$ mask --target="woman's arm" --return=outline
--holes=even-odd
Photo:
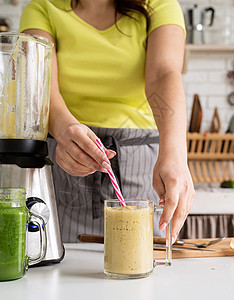
[[[192,180],[188,169],[187,162],[186,133],[187,122],[185,93],[183,85],[182,70],[184,54],[185,39],[183,30],[179,26],[173,25],[164,25],[152,31],[148,37],[146,67],[146,95],[153,112],[158,129],[160,142],[158,159],[154,169],[153,185],[160,198],[165,202],[164,210],[159,223],[161,231],[166,225],[172,217],[172,234],[173,240],[175,240],[184,222],[191,207],[194,196],[194,190]]]
[[[54,43],[53,55],[52,59],[51,82],[50,105],[49,130],[58,143],[56,151],[56,159],[58,164],[68,173],[75,176],[85,176],[98,170],[105,172],[108,167],[109,169],[109,162],[97,147],[95,144],[97,137],[87,126],[80,124],[76,118],[69,111],[59,91],[57,62],[56,51],[56,42],[50,34],[42,30],[34,29],[24,30],[24,33],[31,34],[35,34],[46,37]],[[114,155],[114,151],[106,150],[107,157],[111,159]]]

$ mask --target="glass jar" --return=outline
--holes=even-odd
[[[46,237],[44,228],[45,228],[44,220],[40,217],[28,211],[26,206],[25,189],[21,188],[0,188],[0,281],[12,280],[14,279],[21,278],[25,273],[28,268],[29,261],[41,261],[44,257],[46,253],[46,246],[44,245]],[[40,229],[41,234],[40,249],[38,256],[34,258],[30,258],[26,255],[27,227],[28,224],[31,220],[31,215],[39,221],[37,223]]]

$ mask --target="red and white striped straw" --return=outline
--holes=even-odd
[[[107,170],[108,173],[113,186],[116,193],[119,201],[120,201],[121,206],[125,207],[126,205],[125,201],[124,200],[123,196],[121,192],[115,176],[111,167],[109,170]],[[100,139],[96,139],[96,143],[98,148],[102,151],[102,152],[106,157],[106,154],[102,143]]]

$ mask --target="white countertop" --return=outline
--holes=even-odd
[[[148,278],[135,280],[113,280],[106,278],[103,272],[103,245],[95,244],[65,244],[66,252],[64,260],[60,264],[34,268],[30,268],[26,275],[21,279],[9,282],[0,282],[0,299],[3,300],[65,300],[75,299],[98,300],[139,300],[158,300],[185,300],[234,299],[234,257],[204,258],[182,259],[174,259],[171,267],[157,266],[154,270],[153,274]]]
[[[234,189],[209,188],[205,189],[207,190],[202,190],[200,189],[196,190],[195,198],[191,209],[189,215],[200,214],[234,214]],[[234,300],[234,295],[233,298]]]

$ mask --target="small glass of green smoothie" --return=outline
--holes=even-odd
[[[39,216],[37,216],[28,211],[26,204],[26,194],[24,188],[0,188],[0,281],[6,281],[21,278],[25,273],[28,268],[28,264],[30,260],[42,260],[46,254],[44,245],[40,245],[40,252],[37,258],[29,258],[26,254],[26,239],[28,223],[31,221],[31,216],[39,218],[41,222],[36,222],[40,229],[41,235],[44,231],[45,225],[43,219]],[[43,240],[47,237],[43,237]]]

